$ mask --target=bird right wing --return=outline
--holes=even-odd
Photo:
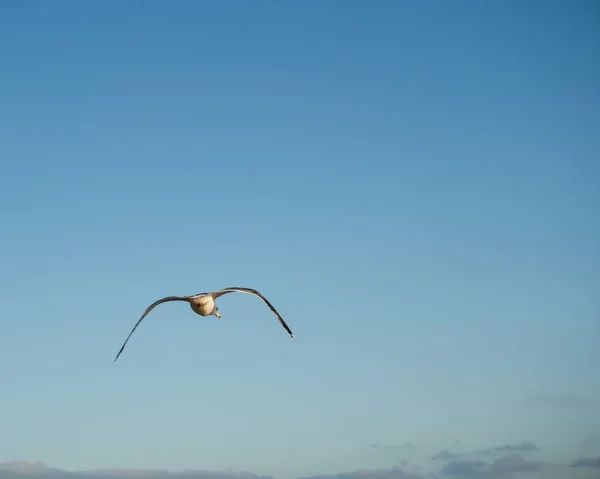
[[[229,287],[216,292],[211,293],[212,297],[215,299],[225,294],[236,292],[254,295],[261,299],[269,308],[275,315],[278,319],[280,323],[283,327],[288,333],[292,339],[295,339],[295,336],[291,330],[282,317],[272,304],[258,291],[254,289],[242,287]]]
[[[189,297],[185,296],[168,296],[156,301],[147,308],[141,317],[137,322],[129,334],[115,358],[114,361],[116,361],[121,354],[125,347],[129,339],[135,330],[141,322],[147,315],[150,311],[160,304],[167,302],[174,301],[189,301]]]

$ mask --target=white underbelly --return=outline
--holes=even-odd
[[[214,301],[211,296],[202,297],[194,300],[192,300],[190,304],[194,312],[198,314],[203,316],[207,316],[211,314],[214,309]]]

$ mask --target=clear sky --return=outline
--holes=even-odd
[[[113,467],[243,469],[279,477],[393,466],[405,459],[425,469],[437,467],[428,458],[443,449],[472,450],[531,441],[540,447],[536,458],[568,460],[593,453],[590,437],[600,431],[600,88],[600,9],[595,1],[366,1],[82,2],[2,1],[0,16],[0,460],[40,461],[66,469]],[[116,364],[112,359],[146,306],[162,296],[213,291],[230,285],[258,288],[279,310],[298,338],[293,342],[261,300],[240,293],[218,299],[222,319],[197,317],[184,302],[161,305],[140,325]]]

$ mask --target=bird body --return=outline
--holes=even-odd
[[[137,327],[150,311],[160,304],[172,301],[185,301],[189,303],[192,310],[197,314],[205,317],[213,315],[220,319],[221,315],[216,304],[216,299],[221,296],[230,293],[236,292],[250,294],[258,297],[263,300],[276,316],[280,323],[292,338],[296,338],[288,326],[280,315],[270,302],[260,293],[256,290],[248,288],[238,287],[229,287],[216,292],[201,293],[189,296],[168,296],[158,300],[149,306],[135,325],[116,356],[114,361],[116,361],[124,349],[129,339]]]
[[[208,316],[214,313],[220,320],[221,315],[216,307],[214,298],[209,294],[206,295],[195,296],[190,298],[190,305],[193,311],[198,314],[202,316]]]

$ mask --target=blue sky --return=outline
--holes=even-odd
[[[0,318],[0,460],[37,460],[66,469],[110,467],[244,469],[281,477],[391,466],[406,458],[425,469],[433,467],[428,458],[443,449],[474,450],[530,440],[540,446],[537,457],[569,460],[594,452],[587,438],[600,429],[600,299],[600,163],[600,10],[595,2],[533,1],[525,2],[357,2],[191,2],[7,2],[0,6],[0,287],[2,303]],[[274,303],[298,338],[292,342],[263,303],[245,294],[219,298],[222,320],[195,316],[186,304],[170,303],[155,309],[137,330],[117,363],[112,359],[143,310],[159,297],[215,290],[230,286],[256,287]],[[402,445],[409,441],[416,448],[372,448],[369,444]]]

